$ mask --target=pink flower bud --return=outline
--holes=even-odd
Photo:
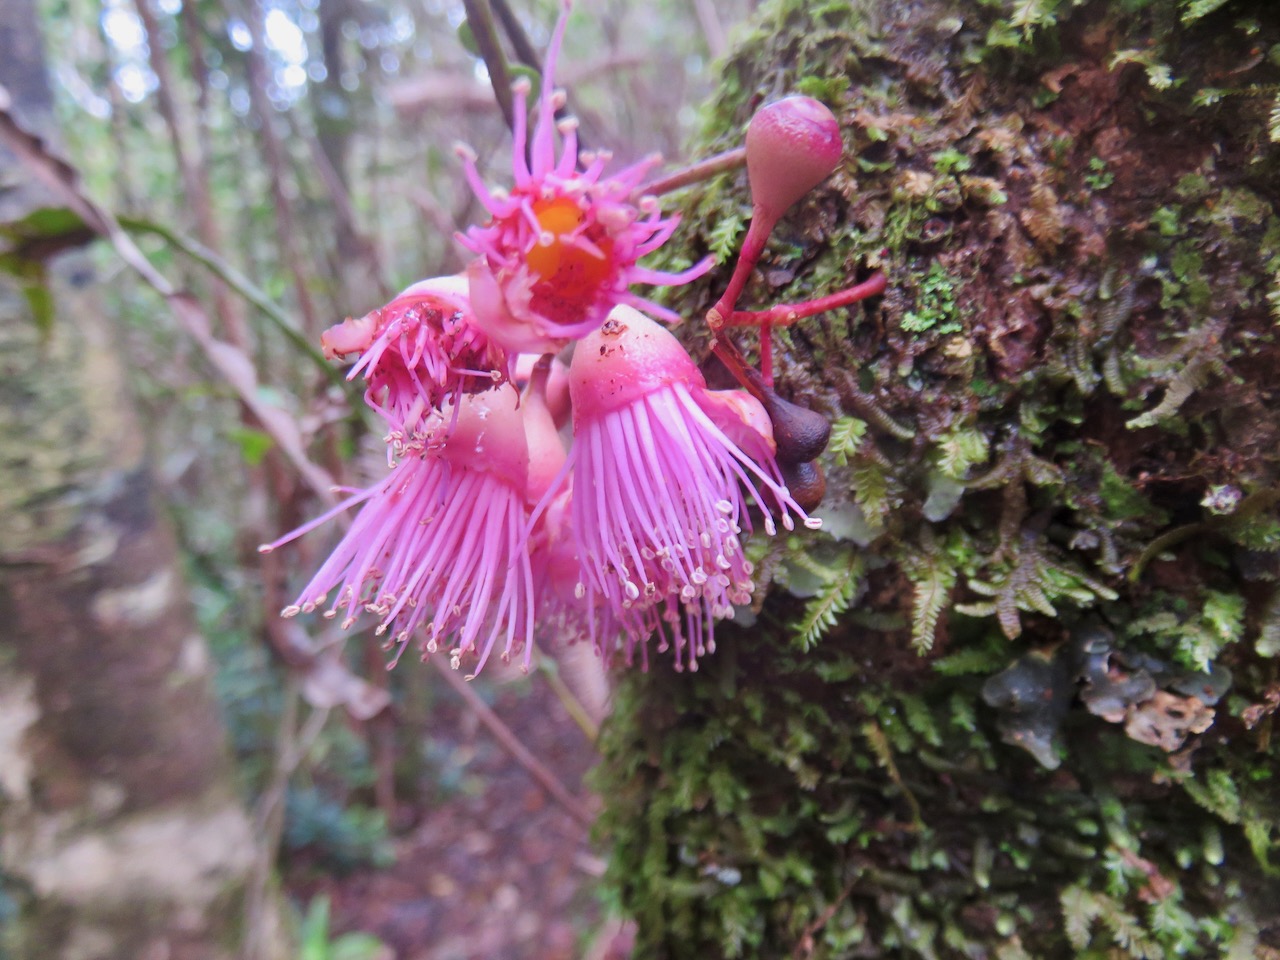
[[[791,96],[764,106],[752,118],[746,134],[747,165],[754,206],[776,218],[806,193],[825,179],[838,165],[843,151],[839,125],[831,110],[813,98],[802,96]]]
[[[613,411],[674,382],[697,388],[704,387],[705,381],[683,346],[667,331],[633,308],[620,306],[614,309],[603,327],[584,338],[577,346],[570,369],[569,383],[575,424]]]

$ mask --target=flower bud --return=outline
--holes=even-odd
[[[838,121],[830,110],[815,99],[803,96],[791,96],[767,105],[758,110],[747,127],[746,142],[748,172],[754,206],[776,218],[806,193],[825,179],[838,165],[843,150]]]
[[[816,460],[798,463],[780,463],[781,475],[797,504],[805,511],[816,510],[821,504],[825,496],[826,486],[825,476],[820,465]]]
[[[818,413],[779,397],[772,389],[766,387],[763,404],[772,423],[772,431],[779,461],[806,462],[816,459],[826,447],[830,437],[831,425],[827,418]]]

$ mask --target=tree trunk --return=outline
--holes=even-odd
[[[825,534],[758,543],[757,579],[776,587],[748,625],[726,626],[696,674],[673,674],[663,662],[625,678],[602,742],[603,833],[613,845],[608,887],[638,922],[636,957],[1280,957],[1280,781],[1272,722],[1280,700],[1279,354],[1269,301],[1280,307],[1280,10],[1271,4],[1153,1],[1120,4],[955,0],[774,2],[724,66],[722,87],[707,109],[707,152],[738,145],[745,120],[762,100],[799,90],[827,101],[847,132],[843,168],[783,220],[740,309],[826,294],[883,267],[889,283],[883,299],[800,324],[780,337],[777,377],[782,394],[838,418],[829,452]],[[751,210],[741,172],[701,186],[685,203],[692,258],[738,239]],[[703,316],[728,278],[729,265],[675,294],[686,317]],[[688,341],[706,353],[702,324],[691,323]]]
[[[212,690],[210,660],[185,596],[173,535],[155,501],[139,426],[132,416],[120,360],[81,256],[69,255],[50,270],[57,309],[51,328],[42,332],[11,282],[0,282],[0,624],[0,867],[18,911],[0,939],[0,951],[18,960],[213,960],[238,956],[246,883],[254,862],[255,842],[239,796]],[[49,134],[53,120],[34,6],[25,0],[0,0],[0,80],[28,128]],[[0,222],[11,222],[46,201],[1,151],[7,191],[0,197]]]

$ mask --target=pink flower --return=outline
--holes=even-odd
[[[631,283],[676,284],[695,279],[711,267],[709,259],[682,273],[672,274],[638,267],[637,260],[660,247],[674,233],[679,217],[662,217],[655,198],[630,199],[658,158],[651,158],[608,177],[602,175],[609,156],[598,155],[579,171],[575,120],[556,122],[555,114],[564,97],[552,89],[555,65],[565,30],[567,9],[557,23],[548,51],[531,144],[527,144],[528,80],[515,84],[513,163],[514,182],[510,192],[488,190],[480,179],[473,152],[460,150],[467,180],[490,215],[490,221],[459,236],[460,242],[480,257],[466,269],[477,322],[488,335],[511,352],[550,353],[598,328],[615,304],[645,305],[666,319],[676,321],[675,315],[628,292]],[[557,131],[562,139],[559,158],[556,154]]]
[[[536,517],[530,543],[534,573],[539,637],[560,645],[588,642],[607,662],[628,630],[599,594],[588,597],[583,587],[577,539],[573,534],[572,496],[570,489],[560,489]]]
[[[463,394],[490,389],[495,381],[509,376],[509,357],[475,325],[465,277],[453,276],[423,280],[407,288],[387,305],[358,319],[348,319],[324,332],[320,341],[327,357],[361,354],[347,378],[363,375],[367,383],[366,402],[386,420],[391,430],[387,438],[395,456],[411,456],[422,451],[432,440],[431,431],[441,425],[432,415],[447,403],[455,403]]]
[[[580,565],[576,540],[572,534],[571,495],[564,482],[568,475],[566,450],[557,429],[556,409],[562,401],[566,411],[569,403],[567,373],[558,362],[545,357],[533,366],[521,405],[530,457],[527,504],[532,508],[545,498],[548,504],[532,518],[529,527],[529,547],[535,587],[537,638],[560,644],[588,641],[601,653],[612,649],[623,630],[622,626],[601,603],[588,605],[578,591]]]
[[[461,399],[457,418],[447,409],[435,419],[455,419],[455,428],[442,443],[398,464],[381,483],[355,494],[324,515],[259,550],[267,553],[360,504],[361,510],[335,549],[283,616],[312,611],[334,598],[323,614],[330,619],[343,613],[342,628],[349,628],[366,612],[378,617],[377,634],[391,633],[387,647],[398,646],[397,661],[417,627],[424,626],[424,652],[435,652],[443,642],[451,645],[450,658],[456,669],[464,657],[478,656],[474,670],[477,674],[497,647],[504,661],[523,646],[525,669],[529,665],[534,624],[533,581],[526,541],[529,454],[514,387],[506,386]]]
[[[775,534],[775,512],[786,529],[793,529],[793,514],[809,527],[820,526],[796,503],[783,482],[774,458],[768,418],[760,404],[743,392],[712,393],[679,342],[661,326],[629,307],[616,307],[603,327],[578,343],[570,371],[575,441],[567,462],[573,471],[571,526],[581,569],[575,595],[591,609],[601,601],[627,633],[626,656],[630,662],[635,646],[657,632],[660,652],[674,641],[677,669],[696,669],[698,657],[714,649],[714,622],[732,616],[734,605],[749,603],[753,589],[752,566],[743,553],[740,535],[751,530],[750,502],[763,512],[766,532]],[[554,486],[544,503],[560,493]]]

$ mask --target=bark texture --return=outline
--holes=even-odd
[[[0,280],[0,727],[0,860],[6,894],[18,911],[1,935],[0,952],[17,960],[212,960],[238,956],[244,887],[255,858],[250,823],[239,798],[212,690],[210,659],[190,614],[173,537],[155,502],[139,424],[132,417],[119,354],[98,308],[84,260],[70,254],[51,267],[58,312],[51,329],[41,331],[14,285]],[[48,135],[53,123],[33,7],[30,3],[0,0],[1,77],[26,125]],[[7,191],[0,198],[0,221],[11,222],[47,201],[1,153]]]
[[[890,281],[883,299],[800,325],[781,338],[780,392],[833,417],[824,535],[755,543],[758,579],[775,587],[747,624],[725,627],[696,674],[674,674],[662,661],[622,682],[597,776],[612,857],[607,886],[639,926],[636,957],[1280,957],[1280,795],[1272,727],[1277,706],[1280,436],[1274,304],[1279,300],[1280,10],[1266,4],[1135,0],[1126,4],[936,0],[805,3],[775,0],[724,66],[721,90],[707,110],[706,151],[733,147],[758,103],[797,90],[827,101],[846,130],[845,164],[783,221],[743,301],[743,309],[827,293],[883,267]],[[685,204],[691,257],[735,250],[751,211],[742,173],[696,188]],[[700,318],[728,278],[728,268],[677,293],[680,312]],[[687,342],[705,356],[705,334],[692,323]]]

